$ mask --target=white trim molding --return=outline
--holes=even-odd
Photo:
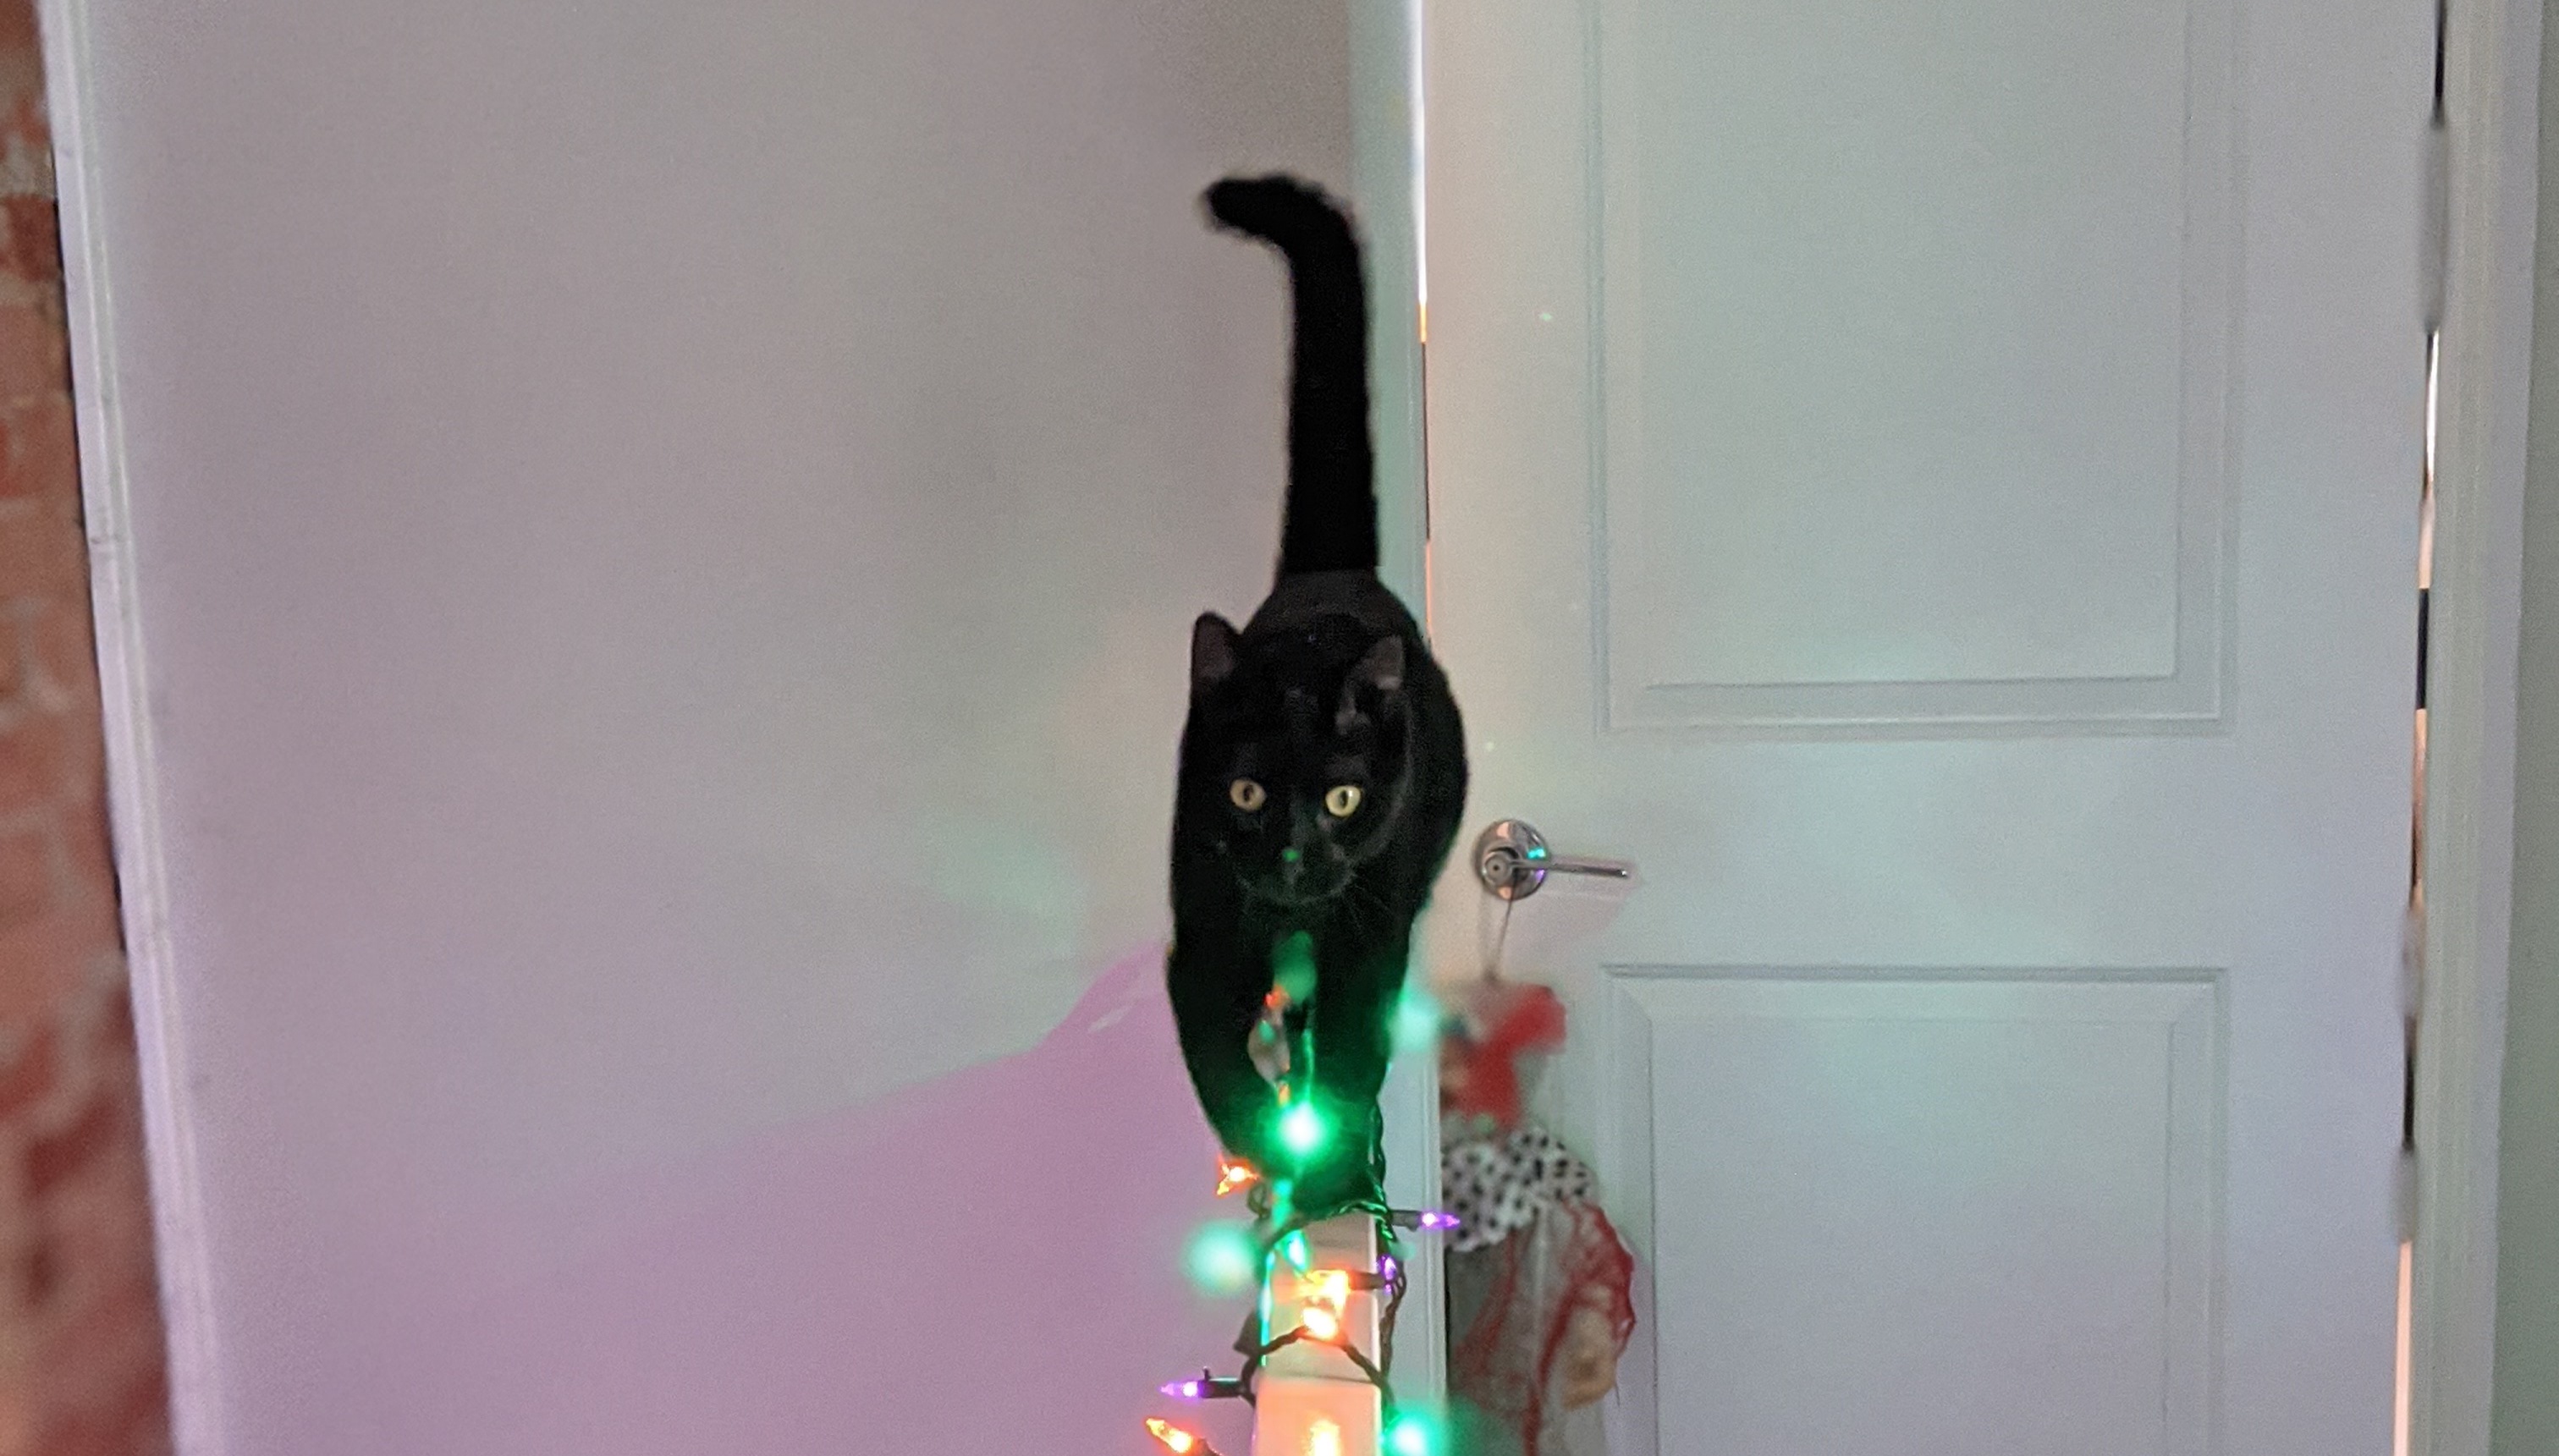
[[[2496,1296],[2497,1133],[2511,910],[2520,547],[2530,382],[2542,9],[2536,0],[2458,0],[2449,7],[2444,60],[2449,160],[2445,297],[2439,379],[2435,540],[2430,617],[2425,869],[2427,917],[2416,1109],[2418,1202],[2414,1243],[2411,1450],[2414,1456],[2487,1456]]]
[[[1352,0],[1348,7],[1351,90],[1352,195],[1365,237],[1372,316],[1370,350],[1382,577],[1427,624],[1429,619],[1422,349],[1419,326],[1421,187],[1417,156],[1419,12],[1411,0]],[[1426,1052],[1399,1057],[1384,1091],[1389,1201],[1405,1206],[1431,1206],[1439,1200],[1439,1127],[1436,1060]],[[1396,1342],[1398,1394],[1407,1401],[1434,1405],[1443,1398],[1447,1340],[1440,1241],[1427,1237],[1407,1243],[1410,1283]],[[1417,981],[1427,981],[1427,965],[1410,971]]]
[[[77,445],[102,703],[109,808],[138,1054],[161,1303],[167,1337],[174,1445],[181,1456],[220,1456],[224,1446],[216,1364],[211,1265],[194,1138],[180,1109],[187,1077],[168,910],[166,867],[132,543],[119,384],[114,362],[110,273],[98,212],[97,117],[88,85],[92,73],[86,0],[40,0],[39,9],[55,160]]]

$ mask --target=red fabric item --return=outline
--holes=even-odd
[[[1472,1273],[1468,1317],[1449,1355],[1449,1383],[1471,1422],[1477,1422],[1475,1443],[1484,1450],[1505,1449],[1526,1456],[1555,1456],[1561,1449],[1555,1418],[1562,1413],[1557,1379],[1558,1357],[1571,1321],[1580,1309],[1594,1308],[1604,1317],[1619,1356],[1635,1327],[1631,1299],[1632,1258],[1600,1208],[1579,1200],[1548,1207],[1528,1232],[1461,1257],[1482,1262]]]
[[[1464,1118],[1487,1118],[1504,1130],[1516,1125],[1522,1112],[1518,1058],[1526,1053],[1551,1051],[1564,1045],[1566,1024],[1565,1006],[1549,987],[1534,984],[1488,983],[1470,997],[1455,1033],[1443,1038],[1441,1046],[1441,1090],[1443,1114]]]

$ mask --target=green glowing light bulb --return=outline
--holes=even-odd
[[[1321,1148],[1327,1139],[1329,1131],[1323,1116],[1311,1102],[1298,1102],[1288,1107],[1280,1114],[1278,1126],[1279,1135],[1283,1146],[1301,1159],[1310,1156]]]
[[[1273,954],[1274,982],[1293,1003],[1302,1005],[1313,997],[1317,978],[1313,943],[1308,933],[1298,930],[1275,944]]]
[[[1417,1413],[1406,1413],[1398,1416],[1387,1429],[1384,1446],[1394,1456],[1430,1456],[1436,1446],[1433,1430],[1428,1418]]]
[[[1245,1226],[1222,1222],[1205,1225],[1192,1236],[1186,1251],[1186,1269],[1193,1283],[1203,1292],[1218,1295],[1232,1295],[1254,1287],[1260,1273],[1261,1254],[1257,1242]]]
[[[1408,983],[1402,993],[1393,1015],[1391,1034],[1393,1049],[1398,1056],[1430,1051],[1436,1045],[1444,1018],[1440,1007],[1429,991],[1416,984]]]

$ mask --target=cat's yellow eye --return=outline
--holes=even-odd
[[[1230,784],[1230,800],[1239,809],[1249,812],[1258,811],[1267,801],[1267,794],[1262,785],[1248,778],[1238,778]]]
[[[1327,812],[1337,818],[1347,818],[1357,810],[1363,800],[1363,791],[1355,785],[1344,784],[1332,787],[1325,795],[1324,803]]]

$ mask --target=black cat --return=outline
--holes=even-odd
[[[1391,1021],[1406,973],[1411,932],[1459,827],[1467,780],[1460,717],[1446,681],[1407,609],[1380,581],[1366,364],[1367,316],[1359,247],[1346,215],[1319,190],[1288,177],[1222,180],[1204,198],[1217,223],[1275,245],[1291,268],[1294,308],[1288,482],[1277,586],[1240,633],[1216,614],[1201,615],[1192,630],[1190,709],[1182,740],[1171,857],[1172,939],[1167,977],[1186,1063],[1208,1118],[1229,1151],[1278,1176],[1296,1172],[1294,1206],[1316,1212],[1375,1197],[1376,1101],[1391,1050]],[[1247,1046],[1274,978],[1274,946],[1300,932],[1310,938],[1316,973],[1310,1015],[1316,1107],[1331,1131],[1322,1153],[1306,1158],[1280,1145],[1273,1088],[1257,1073]]]

